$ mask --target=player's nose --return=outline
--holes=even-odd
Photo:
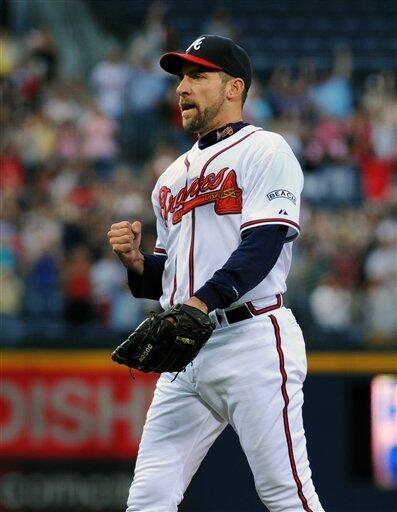
[[[190,94],[191,90],[189,83],[187,79],[186,74],[181,80],[176,90],[176,92],[180,95],[185,95]]]

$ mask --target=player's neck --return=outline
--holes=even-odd
[[[219,142],[224,139],[229,137],[249,124],[241,120],[230,122],[225,125],[220,126],[215,128],[210,131],[206,132],[204,135],[200,135],[198,143],[199,149],[203,149]]]
[[[215,121],[213,125],[204,131],[198,134],[199,138],[205,137],[207,134],[221,129],[227,125],[237,123],[242,121],[242,116],[241,111],[240,114],[236,113],[236,115],[224,115],[220,117],[222,118],[215,119],[213,120]]]

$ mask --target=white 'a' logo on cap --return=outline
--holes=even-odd
[[[186,53],[188,53],[192,50],[190,49],[199,50],[200,48],[202,43],[205,38],[206,37],[201,37],[197,39],[186,49]]]

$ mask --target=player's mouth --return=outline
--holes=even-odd
[[[183,103],[185,104],[181,104],[180,107],[182,114],[193,111],[195,109],[197,109],[196,105],[192,103]]]

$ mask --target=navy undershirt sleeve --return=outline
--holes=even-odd
[[[144,257],[144,271],[142,275],[133,272],[128,270],[128,285],[134,297],[139,298],[144,298],[158,300],[161,296],[163,292],[162,289],[162,277],[166,260],[166,256],[149,254],[143,253]]]
[[[213,277],[208,280],[194,295],[204,302],[210,311],[218,308],[223,309],[228,307],[240,297],[259,284],[268,274],[276,263],[285,242],[288,229],[285,225],[270,225],[251,228],[242,233],[242,240],[239,246],[231,255],[223,267],[214,273]]]

